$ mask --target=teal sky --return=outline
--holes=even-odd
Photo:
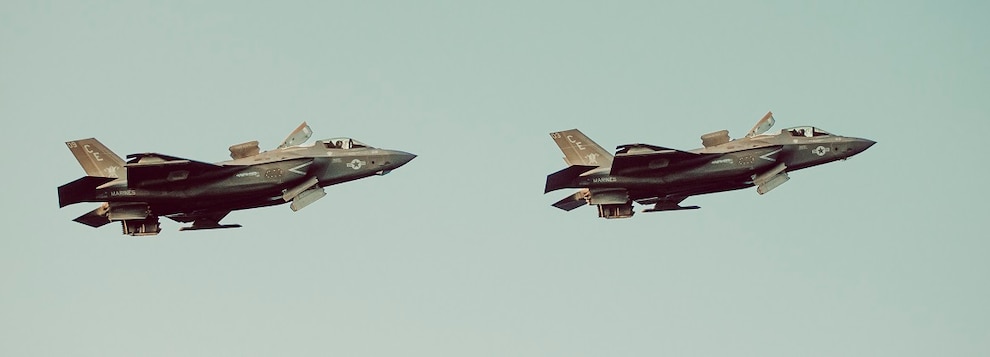
[[[985,228],[990,177],[984,159],[990,112],[990,4],[976,1],[686,2],[291,2],[248,4],[238,1],[11,1],[0,2],[0,111],[4,191],[0,265],[0,356],[249,356],[288,355],[395,356],[990,356],[990,247]],[[95,136],[119,154],[156,152],[210,162],[227,159],[227,146],[254,139],[271,149],[302,121],[309,122],[317,138],[350,136],[374,146],[413,152],[420,157],[391,174],[327,188],[327,197],[296,214],[281,206],[232,213],[225,222],[245,225],[234,230],[178,232],[178,223],[163,219],[163,233],[151,239],[122,236],[117,225],[94,229],[70,221],[95,206],[83,203],[58,210],[56,188],[84,174],[62,142]],[[578,127],[606,148],[637,142],[687,149],[699,147],[701,134],[728,128],[734,138],[742,135],[769,109],[780,127],[814,125],[837,134],[874,139],[879,144],[851,160],[795,172],[788,183],[762,197],[753,189],[689,198],[702,210],[637,215],[630,220],[598,220],[593,207],[564,212],[549,206],[568,193],[541,194],[546,175],[565,166],[548,132]]]

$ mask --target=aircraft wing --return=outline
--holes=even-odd
[[[198,211],[167,216],[169,218],[177,222],[188,223],[192,222],[191,226],[180,228],[180,231],[195,230],[212,229],[233,228],[242,227],[238,224],[221,224],[218,222],[231,212],[228,210],[222,210],[220,211]]]
[[[629,144],[617,147],[617,151],[612,163],[611,174],[626,174],[639,171],[653,170],[671,166],[677,166],[689,163],[692,163],[709,155],[684,151],[663,147],[644,144]]]
[[[637,203],[645,205],[654,204],[653,208],[643,210],[643,212],[656,212],[665,211],[688,210],[699,209],[699,206],[679,206],[680,203],[690,196],[666,196],[664,197],[657,197],[638,199],[636,201]]]
[[[124,165],[127,172],[128,187],[144,187],[179,182],[194,179],[204,178],[225,173],[230,170],[220,165],[190,160],[156,153],[128,154],[128,163]]]

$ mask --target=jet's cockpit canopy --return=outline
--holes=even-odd
[[[781,131],[781,135],[785,133],[791,136],[808,137],[813,137],[828,136],[833,135],[828,132],[818,128],[809,126],[805,126],[801,127],[794,127],[785,129]]]
[[[318,141],[326,148],[329,149],[352,149],[367,148],[371,148],[371,147],[359,141],[349,138],[333,138]]]

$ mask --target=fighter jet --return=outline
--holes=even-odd
[[[231,160],[217,163],[200,162],[156,153],[129,154],[127,163],[94,138],[66,142],[67,146],[88,175],[58,188],[60,207],[82,202],[101,202],[101,206],[73,220],[94,227],[100,227],[111,222],[121,222],[123,234],[134,236],[157,235],[160,231],[159,217],[166,217],[179,222],[192,224],[179,230],[195,230],[242,227],[237,224],[219,224],[220,220],[232,211],[289,203],[292,210],[297,211],[325,196],[324,187],[376,175],[384,175],[412,160],[416,155],[401,151],[377,149],[350,138],[335,138],[304,144],[313,133],[304,121],[275,149],[261,153],[258,141],[251,141],[229,147]]]
[[[744,137],[732,140],[726,130],[706,134],[701,137],[704,148],[687,151],[644,144],[619,145],[614,156],[576,129],[550,133],[551,137],[563,152],[568,167],[547,176],[545,193],[566,188],[579,188],[578,192],[552,204],[558,208],[569,211],[588,204],[597,206],[599,218],[628,218],[634,216],[633,203],[654,206],[642,211],[649,212],[698,209],[698,206],[681,206],[680,203],[690,196],[742,189],[756,186],[759,194],[765,194],[788,180],[788,172],[849,158],[871,147],[876,142],[866,139],[838,136],[812,126],[796,127],[768,133],[775,121],[772,112],[768,112]]]

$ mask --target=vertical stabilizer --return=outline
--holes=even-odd
[[[99,177],[118,178],[124,175],[124,162],[121,158],[106,147],[95,138],[88,138],[79,140],[66,142],[67,146],[85,171],[88,176]]]
[[[602,167],[607,167],[611,166],[613,159],[612,154],[607,151],[590,139],[577,129],[549,133],[553,139],[565,156],[565,161],[570,165],[576,165]]]

